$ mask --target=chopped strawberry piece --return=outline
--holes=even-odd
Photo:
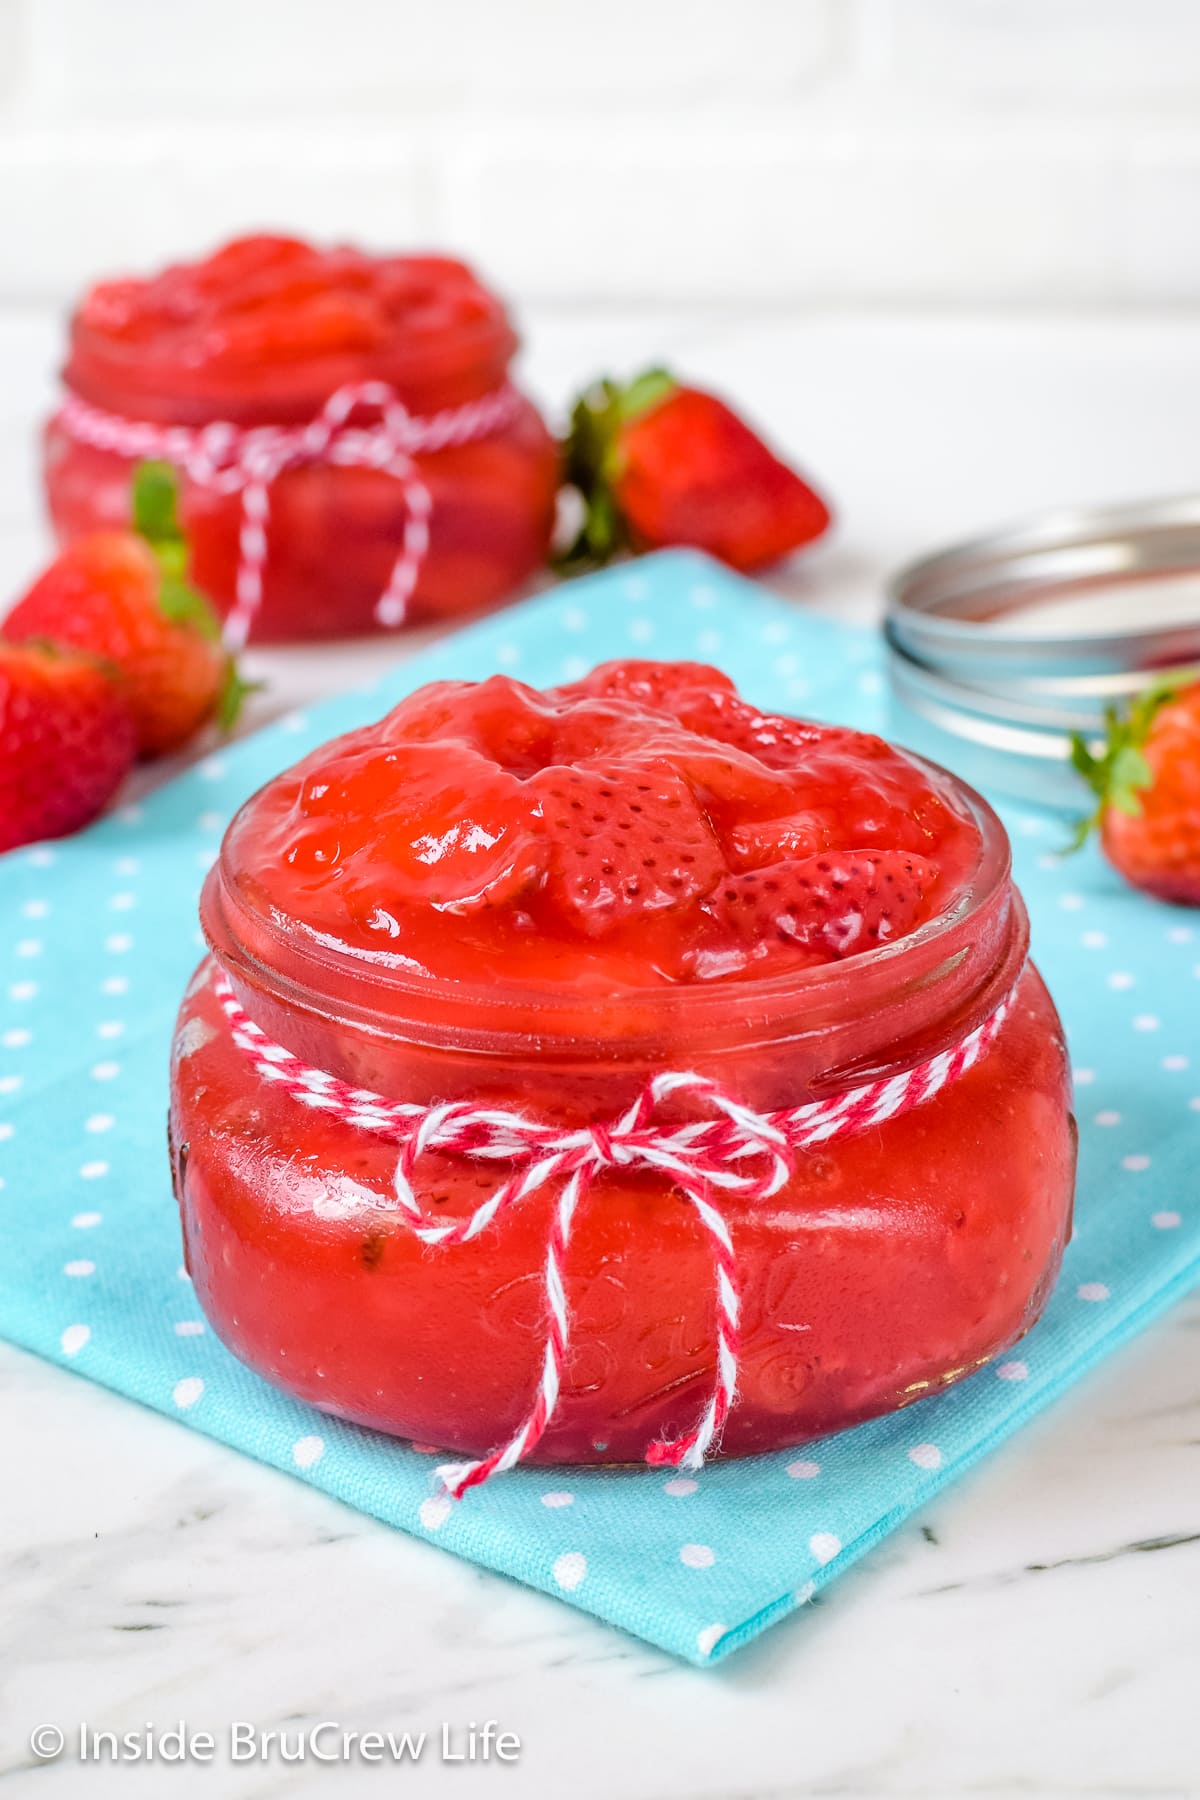
[[[741,750],[769,768],[778,769],[794,768],[813,747],[824,743],[827,728],[760,711],[734,692],[697,690],[684,696],[679,709],[679,717],[690,729]]]
[[[750,960],[768,962],[781,956],[791,962],[799,951],[814,961],[835,960],[876,947],[912,931],[924,915],[926,898],[938,874],[929,862],[897,851],[829,851],[726,878],[702,905],[712,923],[710,942],[701,944],[696,954],[696,974],[703,979],[726,973]]]
[[[580,680],[560,689],[560,693],[585,694],[628,700],[674,713],[678,702],[684,695],[735,694],[734,684],[724,673],[709,665],[686,661],[663,662],[646,659],[612,660],[598,665]]]
[[[940,775],[871,736],[760,712],[704,665],[636,662],[607,664],[580,680],[542,693],[508,677],[432,684],[402,702],[383,720],[320,750],[271,786],[234,823],[233,834],[250,904],[290,916],[368,959],[376,952],[413,971],[490,985],[576,983],[609,1000],[631,989],[828,962],[887,943],[960,895],[977,864],[980,837],[974,819]]]
[[[336,873],[356,912],[372,929],[393,936],[394,906],[418,904],[442,913],[465,914],[510,902],[541,875],[545,849],[536,833],[536,805],[527,785],[459,742],[396,744],[385,753],[357,747],[363,734],[355,733],[345,754],[332,763],[327,756],[302,780],[294,811],[303,824],[295,833],[287,858],[296,875],[326,880]]]
[[[681,907],[708,891],[724,871],[723,859],[712,830],[686,782],[665,763],[622,764],[551,767],[530,780],[529,791],[536,794],[543,811],[542,829],[550,845],[544,902],[589,935],[600,936],[643,914]]]
[[[557,710],[545,694],[509,677],[496,675],[483,682],[449,681],[430,683],[400,703],[383,723],[383,734],[390,742],[405,743],[424,741],[461,742],[515,775],[527,776],[554,759]]]
[[[555,690],[558,697],[575,701],[576,695],[597,695],[595,719],[606,721],[606,739],[587,755],[605,747],[623,752],[640,748],[643,755],[665,757],[685,776],[705,805],[718,810],[782,810],[795,797],[790,784],[775,777],[756,750],[748,722],[766,718],[740,700],[729,677],[707,665],[684,661],[669,663],[631,659],[601,664],[580,681]],[[587,712],[576,701],[571,708],[569,733],[562,731],[556,748],[561,761],[571,760],[579,742],[575,721]],[[710,717],[726,718],[725,707],[739,720],[739,730],[726,733],[710,729]],[[797,727],[796,743],[808,745],[819,733],[817,728]],[[663,714],[661,727],[647,716],[647,709]]]
[[[831,827],[826,814],[814,809],[777,817],[744,819],[730,828],[727,841],[731,859],[739,870],[754,869],[780,862],[801,859],[829,849],[831,841]]]

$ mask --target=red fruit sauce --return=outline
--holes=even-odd
[[[125,419],[198,428],[221,420],[243,428],[303,425],[343,386],[366,381],[388,382],[410,413],[427,417],[477,401],[503,385],[517,340],[501,304],[462,263],[440,256],[371,256],[349,248],[322,250],[290,238],[256,236],[233,241],[200,262],[175,265],[152,277],[105,281],[86,293],[73,318],[64,381],[68,394]],[[416,456],[433,504],[431,535],[409,610],[413,622],[479,609],[505,597],[546,559],[558,477],[556,448],[532,403],[519,399],[503,427],[473,441]],[[270,484],[269,550],[262,603],[251,634],[261,642],[375,630],[374,610],[401,547],[406,509],[400,483],[378,470],[316,462],[282,471]],[[56,417],[46,429],[46,485],[52,521],[61,540],[128,521],[131,459],[77,442]],[[224,612],[234,602],[241,497],[188,480],[183,495],[183,521],[191,546],[193,579]]]
[[[479,1099],[567,1125],[612,1120],[659,1070],[697,1070],[764,1112],[904,1070],[956,1045],[1016,987],[1016,999],[989,1052],[972,1070],[905,1115],[800,1157],[792,1180],[768,1202],[717,1196],[732,1236],[744,1301],[739,1395],[722,1446],[733,1454],[792,1444],[935,1392],[1009,1346],[1039,1315],[1069,1233],[1075,1136],[1061,1026],[1027,952],[1027,927],[1002,828],[986,804],[952,777],[865,734],[759,713],[717,671],[691,664],[620,663],[543,694],[506,678],[424,687],[378,723],[326,745],[261,790],[235,818],[201,904],[206,936],[244,1006],[269,1037],[325,1071],[399,1101]],[[463,1246],[431,1253],[408,1232],[392,1200],[396,1147],[300,1104],[261,1080],[229,1036],[206,960],[184,1000],[175,1047],[171,1137],[189,1264],[200,1300],[225,1343],[273,1382],[337,1415],[472,1455],[494,1448],[524,1418],[537,1384],[544,1326],[541,1271],[555,1194],[538,1191]],[[710,1244],[666,1178],[612,1169],[601,1177],[575,1224],[565,1272],[573,1320],[561,1402],[537,1454],[553,1461],[626,1461],[693,1425],[712,1385],[715,1327]],[[496,1167],[432,1153],[418,1165],[424,1207],[449,1222],[467,1217],[497,1183]]]

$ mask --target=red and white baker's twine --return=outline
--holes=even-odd
[[[438,1473],[454,1498],[529,1455],[545,1431],[557,1404],[570,1328],[563,1267],[574,1216],[596,1177],[608,1168],[651,1169],[666,1175],[697,1215],[710,1241],[716,1276],[715,1379],[710,1399],[696,1427],[675,1441],[656,1440],[645,1453],[647,1463],[696,1469],[717,1445],[736,1396],[740,1307],[737,1263],[727,1223],[713,1200],[714,1189],[762,1200],[778,1192],[792,1175],[798,1153],[869,1128],[913,1109],[962,1076],[988,1052],[1013,1003],[1011,993],[958,1044],[910,1070],[796,1107],[762,1115],[737,1101],[714,1082],[695,1073],[669,1072],[655,1076],[624,1114],[608,1123],[568,1129],[465,1100],[432,1105],[394,1102],[314,1068],[268,1038],[243,1010],[225,973],[217,971],[214,987],[237,1047],[246,1054],[260,1078],[280,1086],[298,1103],[330,1113],[348,1125],[393,1140],[399,1147],[394,1193],[400,1212],[422,1243],[445,1248],[470,1242],[508,1209],[556,1178],[562,1181],[547,1244],[543,1275],[547,1325],[540,1384],[530,1413],[509,1441],[478,1461],[445,1465]],[[509,1164],[510,1171],[470,1217],[457,1223],[437,1223],[425,1216],[414,1190],[413,1177],[421,1154],[431,1151]],[[660,1104],[683,1092],[708,1106],[712,1117],[668,1126],[655,1122]]]
[[[376,603],[375,617],[382,626],[402,625],[428,548],[433,500],[413,458],[492,435],[508,424],[520,402],[516,392],[508,383],[471,402],[427,416],[410,414],[388,382],[366,381],[337,388],[313,420],[304,425],[243,428],[222,420],[200,427],[166,426],[107,413],[70,393],[58,411],[56,425],[78,442],[134,460],[153,458],[169,461],[197,485],[222,494],[241,494],[241,517],[235,603],[225,622],[225,639],[233,649],[243,646],[262,601],[272,483],[287,469],[315,463],[371,467],[395,478],[401,485],[406,510],[402,544],[385,591]],[[376,413],[374,424],[353,423],[355,414]]]

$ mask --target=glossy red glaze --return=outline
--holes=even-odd
[[[1069,1229],[1075,1145],[1064,1044],[1053,1004],[1026,958],[1026,923],[996,816],[956,780],[870,739],[755,714],[715,674],[642,665],[545,696],[505,687],[425,690],[379,726],[322,750],[256,796],[232,826],[201,908],[207,935],[252,1018],[309,1063],[401,1100],[477,1097],[565,1123],[613,1118],[656,1069],[696,1068],[762,1111],[801,1103],[883,1072],[899,1072],[960,1041],[1021,979],[1013,1008],[985,1059],[933,1099],[863,1135],[803,1154],[788,1185],[770,1201],[717,1200],[732,1234],[744,1298],[740,1392],[722,1447],[736,1454],[791,1444],[936,1392],[1007,1347],[1034,1321],[1053,1282]],[[334,1414],[472,1455],[494,1448],[523,1418],[537,1383],[543,1325],[541,1273],[553,1195],[534,1194],[465,1246],[422,1248],[390,1205],[396,1150],[261,1083],[229,1036],[204,963],[182,1006],[172,1080],[172,1139],[189,1265],[202,1305],[224,1342],[269,1379]],[[907,930],[892,940],[842,951],[784,932],[766,959],[738,954],[714,971],[694,958],[697,940],[719,948],[729,921],[706,892],[643,886],[637,916],[565,888],[554,872],[563,840],[525,812],[504,838],[516,792],[536,792],[546,769],[589,771],[600,690],[609,784],[627,796],[652,762],[661,791],[671,773],[700,808],[719,864],[713,892],[739,872],[792,867],[801,811],[834,860],[872,831],[880,854],[914,831],[933,877]],[[652,1440],[692,1426],[712,1386],[714,1310],[710,1248],[691,1211],[662,1179],[612,1171],[600,1178],[575,1227],[566,1268],[572,1326],[562,1401],[538,1454],[550,1460],[636,1460]],[[415,742],[421,720],[427,745],[476,738],[461,793],[420,788],[421,818],[388,807],[385,758]],[[425,836],[461,851],[463,819],[483,832],[491,902],[449,912],[412,847]],[[417,1170],[426,1210],[448,1220],[468,1216],[496,1183],[494,1169],[432,1155]],[[310,829],[302,793],[340,781],[338,856],[298,878],[286,854]],[[352,899],[385,881],[395,933],[375,931]],[[612,733],[641,721],[614,761]],[[548,762],[574,736],[574,762]],[[440,873],[466,876],[453,854]]]
[[[289,931],[340,945],[360,963],[463,983],[566,987],[637,1006],[648,987],[794,971],[885,944],[956,905],[981,856],[979,830],[951,784],[867,733],[780,719],[748,706],[719,672],[701,664],[634,662],[604,665],[584,679],[544,693],[501,675],[481,684],[442,681],[421,689],[377,723],[323,746],[256,796],[232,826],[225,859],[230,892],[252,937],[290,920]]]
[[[345,384],[371,380],[389,382],[409,411],[426,417],[492,393],[505,379],[517,341],[501,304],[462,264],[441,256],[373,257],[348,249],[321,251],[290,238],[254,237],[235,241],[202,261],[173,266],[150,278],[103,282],[85,295],[72,321],[64,381],[68,391],[109,413],[162,425],[200,426],[223,419],[242,427],[305,424]],[[522,400],[506,426],[484,438],[416,458],[434,505],[431,539],[410,608],[413,623],[496,604],[545,562],[558,477],[556,448],[533,404]],[[377,630],[373,612],[400,549],[406,508],[398,482],[372,469],[315,464],[285,471],[272,483],[269,552],[262,605],[251,636],[262,642]],[[76,442],[53,420],[46,435],[46,486],[52,521],[61,540],[128,521],[130,461]],[[234,601],[240,498],[187,482],[182,507],[195,580],[224,612]]]

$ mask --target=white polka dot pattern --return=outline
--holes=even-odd
[[[453,1503],[447,1494],[437,1494],[422,1501],[418,1509],[419,1522],[424,1529],[431,1532],[437,1532],[444,1526],[451,1515]]]
[[[377,1439],[275,1393],[234,1362],[206,1323],[185,1271],[161,1147],[168,1013],[197,959],[197,892],[233,808],[267,776],[329,736],[374,716],[419,679],[482,676],[504,666],[535,682],[569,679],[605,656],[647,653],[718,658],[756,701],[887,728],[875,641],[775,603],[694,558],[680,556],[569,585],[434,647],[366,690],[309,710],[219,755],[77,838],[0,859],[0,1195],[6,1238],[0,1269],[0,1331],[358,1506],[633,1630],[700,1664],[718,1659],[773,1618],[814,1601],[886,1520],[900,1519],[946,1483],[983,1442],[1002,1436],[1197,1273],[1200,1224],[1192,1174],[1200,1147],[1200,1019],[1196,925],[1126,889],[1093,850],[1061,858],[1062,820],[1023,806],[1001,805],[1032,919],[1035,955],[1063,1011],[1074,1070],[1080,1131],[1080,1182],[1075,1234],[1044,1322],[968,1380],[855,1432],[750,1461],[716,1461],[700,1473],[531,1467],[455,1506],[434,1488],[443,1450]],[[46,1095],[62,1096],[49,1123]]]
[[[580,1551],[571,1551],[560,1555],[553,1564],[553,1578],[558,1587],[571,1593],[579,1588],[587,1576],[588,1568],[586,1556]]]
[[[934,1443],[919,1443],[908,1450],[908,1459],[919,1468],[928,1471],[935,1471],[941,1467],[943,1460],[941,1450]]]
[[[716,1560],[715,1552],[707,1544],[687,1543],[680,1548],[679,1559],[686,1567],[699,1570],[711,1567]]]

